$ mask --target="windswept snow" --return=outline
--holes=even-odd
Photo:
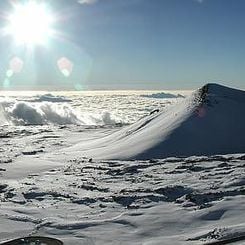
[[[70,106],[78,108],[93,101],[93,108],[103,107],[111,103],[111,108],[124,101],[120,111],[133,111],[136,115],[133,120],[145,115],[142,119],[128,126],[106,124],[84,125],[59,125],[52,123],[41,125],[0,125],[0,242],[25,236],[50,236],[63,241],[65,245],[85,244],[142,245],[174,244],[179,245],[201,245],[224,240],[232,241],[239,240],[237,244],[243,244],[245,235],[245,187],[245,145],[244,92],[213,84],[208,84],[187,98],[173,101],[157,102],[152,98],[143,98],[138,95],[127,98],[122,96],[89,98],[86,102],[83,97],[71,96]],[[44,102],[29,102],[20,99],[14,103],[25,103],[34,109]],[[3,107],[10,109],[13,103],[4,98]],[[65,102],[47,102],[53,106],[63,106]],[[24,113],[19,107],[18,112]],[[6,109],[1,112],[6,115]]]
[[[24,175],[19,180],[16,176],[6,179],[7,173],[3,173],[0,188],[1,203],[0,216],[0,241],[27,235],[42,235],[54,237],[60,239],[66,244],[162,244],[203,244],[207,242],[245,235],[244,214],[245,210],[244,201],[244,155],[227,155],[225,156],[178,158],[170,158],[162,160],[140,161],[92,161],[82,157],[78,158],[72,158],[62,167],[50,164],[50,170],[45,172],[40,169],[36,169],[36,174],[31,173]],[[40,166],[41,161],[30,158]]]
[[[107,137],[93,141],[79,144],[68,151],[99,159],[142,159],[163,158],[173,156],[210,155],[217,154],[240,153],[245,151],[245,116],[244,112],[245,102],[245,92],[229,88],[215,84],[208,84],[196,91],[189,97],[179,103],[169,107],[161,112],[152,114],[133,124]]]

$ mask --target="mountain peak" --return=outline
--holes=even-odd
[[[199,94],[199,97],[202,103],[208,100],[208,102],[211,98],[215,98],[216,100],[219,98],[224,98],[232,100],[237,100],[237,101],[245,103],[245,91],[244,91],[237,89],[232,88],[222,85],[215,83],[208,83],[206,84],[198,90]]]
[[[161,112],[155,115],[150,115],[133,124],[118,131],[111,135],[90,143],[90,149],[87,145],[79,144],[71,149],[89,157],[104,159],[121,159],[125,160],[132,159],[145,159],[186,156],[238,153],[244,152],[245,148],[245,116],[244,112],[245,100],[245,91],[234,89],[217,84],[212,83],[208,83],[194,93],[189,97]]]

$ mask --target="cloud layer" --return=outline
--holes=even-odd
[[[92,4],[98,1],[96,0],[78,0],[78,3],[81,4]]]

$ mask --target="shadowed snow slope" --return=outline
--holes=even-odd
[[[172,106],[165,110],[148,116],[142,119],[136,123],[117,132],[103,138],[95,140],[82,142],[68,150],[75,153],[83,154],[88,157],[106,159],[141,159],[162,158],[174,156],[210,155],[215,154],[240,153],[245,151],[245,116],[244,112],[245,104],[245,92],[215,84],[207,84],[180,103]]]

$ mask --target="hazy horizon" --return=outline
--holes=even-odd
[[[179,87],[174,88],[168,87],[155,87],[147,86],[143,87],[131,86],[126,86],[122,87],[115,85],[114,87],[112,86],[104,86],[106,87],[94,86],[84,87],[81,89],[77,89],[73,87],[50,86],[42,86],[24,87],[20,87],[4,88],[0,88],[0,91],[5,92],[13,92],[17,91],[24,92],[60,92],[64,91],[71,92],[93,92],[99,91],[97,92],[118,91],[150,91],[193,91],[209,83],[208,81],[207,83],[199,84],[198,84],[194,87],[190,88],[184,87],[183,88]],[[215,83],[224,86],[241,90],[245,90],[245,85],[243,86],[235,86],[232,84],[220,82],[218,82],[212,81],[214,82],[209,82],[211,83]]]

